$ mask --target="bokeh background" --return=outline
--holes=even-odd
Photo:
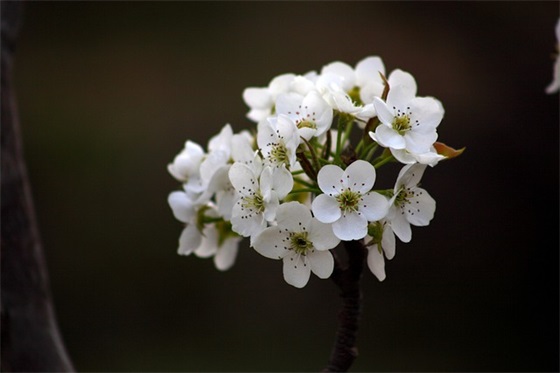
[[[244,241],[235,266],[224,274],[214,269],[212,260],[178,256],[175,251],[182,224],[174,220],[166,201],[168,193],[180,187],[165,169],[189,138],[203,145],[228,122],[237,131],[250,127],[241,93],[246,86],[265,86],[276,75],[287,72],[306,73],[338,59],[352,65],[368,55],[381,55],[389,72],[398,67],[416,76],[420,95],[435,96],[443,102],[447,113],[439,129],[440,140],[456,147],[468,147],[463,156],[427,170],[422,184],[439,203],[431,226],[414,229],[412,243],[397,245],[397,256],[387,264],[387,279],[381,284],[369,271],[363,278],[365,305],[359,337],[360,354],[353,371],[557,371],[559,367],[558,282],[559,109],[558,96],[543,93],[551,78],[556,41],[554,27],[559,15],[558,2],[104,2],[28,2],[16,57],[16,82],[26,154],[60,329],[78,371],[319,371],[325,364],[331,349],[339,305],[337,290],[331,282],[313,277],[302,291],[283,282],[281,263],[258,256]],[[379,186],[392,187],[394,174],[378,181]]]

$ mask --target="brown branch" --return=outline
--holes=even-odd
[[[13,57],[16,39],[21,21],[22,5],[21,1],[1,1],[1,41],[2,45],[1,64],[1,249],[1,371],[72,371],[73,369],[61,339],[55,319],[49,288],[45,261],[40,241],[22,149],[19,121],[13,85]]]
[[[339,260],[335,257],[335,268],[331,277],[334,282],[340,289],[340,295],[343,303],[342,308],[339,314],[339,324],[330,358],[327,367],[322,371],[327,372],[346,372],[351,366],[358,355],[358,350],[356,346],[357,333],[358,329],[362,306],[362,294],[360,286],[360,282],[367,254],[367,250],[361,241],[348,241],[344,242],[345,247],[348,257],[348,265],[345,269],[341,268]]]

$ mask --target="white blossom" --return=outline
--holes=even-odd
[[[420,226],[427,226],[434,216],[436,205],[435,200],[429,195],[427,191],[418,186],[419,183],[427,166],[418,163],[404,166],[399,173],[390,202],[390,207],[387,219],[390,223],[392,229],[398,238],[403,242],[409,242],[412,236],[411,225]]]
[[[391,227],[385,219],[383,219],[373,224],[373,229],[375,233],[375,237],[370,236],[366,237],[366,246],[368,250],[367,263],[370,270],[378,279],[379,281],[383,281],[386,277],[385,270],[385,262],[384,257],[391,261],[395,254],[395,236]]]
[[[296,93],[281,94],[278,98],[276,104],[276,113],[279,115],[285,115],[293,121],[297,128],[299,135],[308,141],[313,137],[320,136],[331,127],[333,116],[333,110],[317,91],[310,91],[307,95],[303,96]]]
[[[443,118],[444,112],[443,107],[439,101],[431,97],[415,97],[414,89],[405,85],[399,85],[390,89],[386,103],[379,98],[373,99],[380,123],[374,131],[369,133],[370,137],[382,146],[395,150],[405,150],[411,154],[420,154],[429,153],[437,138],[437,127]]]
[[[265,257],[283,260],[283,274],[286,282],[298,288],[304,287],[307,283],[312,272],[322,279],[328,278],[332,273],[334,266],[334,260],[329,250],[335,247],[340,241],[333,233],[329,225],[320,222],[312,217],[311,213],[307,207],[297,202],[290,202],[279,205],[276,216],[277,225],[267,228],[255,238],[253,245],[254,249]]]
[[[260,171],[240,162],[236,162],[231,167],[228,174],[231,183],[237,192],[239,197],[233,207],[231,221],[233,231],[245,237],[249,236],[254,237],[267,227],[267,221],[272,221],[276,215],[276,210],[279,205],[281,199],[285,197],[291,190],[293,186],[293,179],[290,173],[284,173],[285,168],[277,169],[267,166]]]
[[[323,223],[332,223],[333,232],[340,239],[345,241],[362,239],[366,236],[368,221],[375,221],[383,218],[386,214],[389,206],[386,198],[378,193],[371,191],[375,181],[376,175],[375,169],[369,162],[358,160],[351,164],[344,170],[335,165],[326,165],[319,171],[317,179],[319,187],[324,194],[317,195],[312,204],[312,209],[316,218]]]

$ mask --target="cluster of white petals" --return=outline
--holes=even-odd
[[[367,263],[372,273],[382,282],[385,277],[385,259],[394,258],[396,237],[403,242],[411,241],[411,226],[427,226],[435,214],[435,201],[419,184],[427,165],[434,166],[445,157],[436,149],[437,129],[444,116],[443,104],[435,98],[417,96],[417,86],[413,75],[398,69],[386,76],[384,63],[377,55],[360,60],[354,67],[338,60],[304,75],[290,73],[277,76],[265,87],[246,88],[242,96],[249,109],[247,117],[255,123],[253,135],[246,131],[235,133],[229,124],[210,140],[206,149],[189,140],[167,169],[182,185],[182,190],[171,192],[168,201],[176,219],[185,225],[179,240],[179,254],[213,258],[217,269],[226,270],[234,264],[241,238],[247,237],[255,251],[266,257],[283,261],[283,274],[286,282],[301,289],[309,282],[311,272],[321,279],[330,277],[334,267],[332,251],[342,241],[362,240],[369,251]],[[401,162],[403,166],[394,185],[373,189],[379,168],[390,162]],[[352,144],[352,131],[361,132],[358,144]]]

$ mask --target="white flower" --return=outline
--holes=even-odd
[[[202,233],[200,230],[200,223],[198,220],[200,216],[200,209],[206,209],[205,205],[201,204],[198,198],[196,199],[192,198],[188,193],[180,191],[173,191],[168,197],[168,202],[176,219],[186,224],[186,225],[180,236],[178,252],[181,255],[189,255],[200,246],[202,239]]]
[[[379,98],[374,98],[374,105],[381,123],[377,126],[375,133],[369,132],[371,138],[384,147],[397,150],[405,150],[413,154],[421,154],[429,152],[431,147],[437,139],[437,134],[436,130],[444,115],[443,107],[439,101],[430,97],[415,97],[413,88],[403,85],[399,85],[390,89],[386,103]]]
[[[380,96],[383,91],[383,81],[379,73],[385,75],[385,68],[381,58],[374,56],[370,56],[358,62],[355,69],[343,62],[336,61],[324,66],[321,71],[321,76],[325,76],[330,75],[338,77],[340,87],[346,92],[351,94],[355,100],[359,97],[364,104],[373,102],[369,98],[372,95]],[[361,90],[365,88],[366,90],[368,100],[362,99]]]
[[[296,156],[296,152],[300,139],[297,127],[293,121],[288,117],[284,115],[280,115],[258,123],[257,143],[264,158],[264,164],[270,166],[278,168],[282,166],[289,170],[291,166],[294,166],[297,160]]]
[[[551,94],[559,91],[560,87],[560,18],[557,22],[555,32],[556,32],[557,46],[557,54],[553,69],[553,81],[546,88],[546,93]]]
[[[386,198],[379,194],[371,191],[375,181],[376,175],[375,169],[369,162],[358,160],[351,164],[344,170],[334,165],[327,165],[320,169],[317,180],[319,187],[324,193],[317,196],[312,203],[312,209],[316,218],[323,223],[332,223],[333,232],[339,238],[344,241],[361,239],[366,236],[368,221],[377,221],[386,215],[389,206]]]
[[[186,141],[184,149],[175,157],[173,163],[168,164],[168,172],[176,179],[184,184],[185,189],[191,192],[198,193],[204,190],[200,175],[200,166],[205,155],[204,151],[201,146],[196,143],[189,140],[190,141]]]
[[[391,227],[386,220],[380,220],[380,221],[373,223],[373,230],[375,234],[371,237],[371,241],[366,243],[368,251],[367,262],[369,268],[373,274],[377,277],[379,281],[383,281],[386,277],[385,270],[385,264],[384,255],[389,261],[395,256],[395,236]],[[370,231],[372,226],[370,225]]]
[[[312,272],[322,279],[328,278],[332,273],[334,266],[334,260],[329,250],[335,247],[340,241],[333,233],[329,225],[320,222],[312,216],[308,208],[297,202],[288,202],[279,206],[277,212],[277,225],[269,227],[256,237],[253,244],[254,249],[265,257],[283,260],[283,274],[286,282],[298,288],[304,287],[307,283]]]
[[[254,162],[260,173],[261,162],[260,158],[256,156],[251,144],[253,140],[248,132],[242,132],[238,134],[233,134],[229,125],[225,125],[220,134],[211,139],[208,147],[210,152],[201,165],[201,177],[206,188],[201,198],[205,198],[210,199],[212,195],[215,195],[218,213],[227,220],[231,219],[232,208],[235,202],[237,195],[229,179],[228,175],[231,164],[235,162],[241,162],[251,166]]]
[[[242,238],[231,231],[231,226],[226,222],[220,222],[215,224],[207,224],[204,228],[202,234],[202,240],[198,248],[194,250],[194,254],[202,258],[213,257],[214,263],[218,270],[224,271],[232,267],[235,262],[238,250],[238,245]]]
[[[291,190],[293,186],[293,180],[292,175],[288,172],[284,174],[285,168],[277,169],[270,167],[264,167],[260,173],[255,169],[241,162],[236,162],[231,167],[228,174],[231,183],[239,195],[239,198],[233,207],[231,221],[233,231],[245,237],[249,236],[254,237],[266,228],[267,221],[272,221],[275,217],[277,208],[279,204],[279,200],[285,197]]]
[[[436,205],[436,201],[426,192],[427,191],[417,186],[427,166],[420,164],[412,164],[403,167],[399,173],[390,202],[391,205],[387,217],[393,231],[402,242],[410,242],[412,233],[410,225],[421,226],[427,226],[434,216]]]
[[[311,91],[305,96],[295,93],[281,94],[276,101],[276,113],[288,116],[296,125],[300,136],[307,140],[313,137],[322,135],[325,131],[329,129],[332,123],[333,115],[333,110],[317,91]]]
[[[251,108],[247,116],[247,117],[255,122],[258,122],[264,119],[271,114],[275,104],[276,99],[279,94],[288,92],[290,89],[290,85],[296,76],[293,74],[284,74],[276,77],[269,83],[268,87],[250,87],[245,89],[242,96],[244,101]]]

